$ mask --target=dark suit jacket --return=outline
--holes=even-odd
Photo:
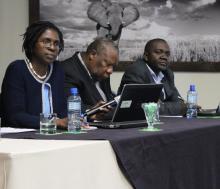
[[[42,111],[42,87],[43,81],[36,80],[30,72],[24,60],[17,60],[8,65],[3,81],[2,86],[2,92],[1,96],[2,104],[2,121],[5,126],[9,126],[25,128],[32,128],[39,129],[40,125],[40,119],[39,115]],[[65,98],[64,93],[64,73],[58,62],[53,62],[53,68],[52,73],[47,76],[46,82],[51,85],[52,97],[53,112],[57,113],[58,117],[62,118],[66,117],[66,111],[67,107]]]
[[[164,77],[162,81],[164,86],[164,89],[166,94],[166,98],[164,99],[162,98],[160,99],[163,103],[160,104],[160,112],[161,114],[176,115],[181,114],[181,115],[185,114],[186,108],[185,104],[182,99],[174,83],[174,76],[172,71],[169,68],[165,71],[163,71]],[[125,72],[122,78],[121,83],[118,90],[118,93],[121,93],[124,84],[139,83],[137,84],[151,83],[155,83],[153,79],[147,66],[146,67],[147,62],[143,59],[139,59],[133,64],[128,67]]]
[[[79,91],[82,101],[82,109],[83,111],[95,105],[98,101],[103,100],[98,91],[93,80],[89,75],[87,71],[80,61],[78,57],[78,52],[71,56],[73,57],[67,59],[62,62],[61,63],[64,69],[65,75],[65,83],[64,88],[65,86],[65,92],[66,96],[69,96],[70,92],[70,88],[75,87],[77,87]],[[100,81],[100,85],[107,98],[108,101],[113,99],[114,96],[111,90],[110,83],[110,78]]]

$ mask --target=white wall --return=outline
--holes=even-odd
[[[176,74],[175,72],[175,82],[178,89],[181,95],[186,99],[186,93],[190,84],[192,83],[195,84],[198,92],[199,97],[198,98],[198,103],[204,108],[213,108],[217,107],[217,106],[220,101],[220,85],[218,84],[220,81],[220,73],[184,73],[186,72],[181,73],[177,72]]]
[[[22,37],[18,35],[23,34],[28,24],[28,0],[0,0],[0,42],[1,46],[0,51],[0,85],[7,66],[12,60],[23,58],[23,55],[21,51],[22,41]],[[189,84],[193,83],[196,85],[199,95],[199,103],[202,107],[207,108],[212,108],[216,106],[220,100],[220,85],[216,84],[220,82],[220,73],[184,73],[176,72],[175,77],[176,85],[179,91],[184,98],[186,97],[186,92],[188,89]],[[113,90],[116,91],[120,83],[120,80],[122,76],[122,72],[114,72],[111,78],[111,82]]]
[[[28,24],[28,0],[0,0],[0,45],[1,43],[0,52],[0,86],[2,82],[2,81],[6,68],[10,62],[16,59],[20,59],[23,58],[21,45],[22,47],[22,38],[21,34],[23,34]]]

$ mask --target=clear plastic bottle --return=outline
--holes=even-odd
[[[69,96],[67,101],[68,115],[68,132],[73,132],[77,131],[78,133],[81,129],[81,120],[80,122],[81,114],[81,99],[79,95],[78,90],[77,88],[71,88],[70,91],[71,95]]]
[[[188,119],[192,118],[196,118],[197,116],[197,101],[198,95],[195,88],[195,85],[190,85],[189,91],[187,93],[187,109],[186,116]]]

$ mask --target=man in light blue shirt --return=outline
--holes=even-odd
[[[133,64],[128,67],[125,72],[122,78],[118,93],[120,93],[122,89],[124,84],[139,83],[139,84],[154,83],[163,83],[164,87],[159,100],[160,104],[160,114],[171,115],[184,115],[186,112],[186,105],[183,100],[174,84],[174,77],[173,72],[168,68],[169,64],[170,50],[168,45],[166,41],[162,39],[156,38],[158,39],[153,39],[147,42],[145,48],[143,57],[139,59]]]

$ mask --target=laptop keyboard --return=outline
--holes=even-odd
[[[146,125],[146,120],[137,120],[135,121],[131,121],[115,122],[108,121],[98,122],[93,122],[89,123],[89,125],[98,127],[99,128],[127,128],[140,127],[144,125]]]

